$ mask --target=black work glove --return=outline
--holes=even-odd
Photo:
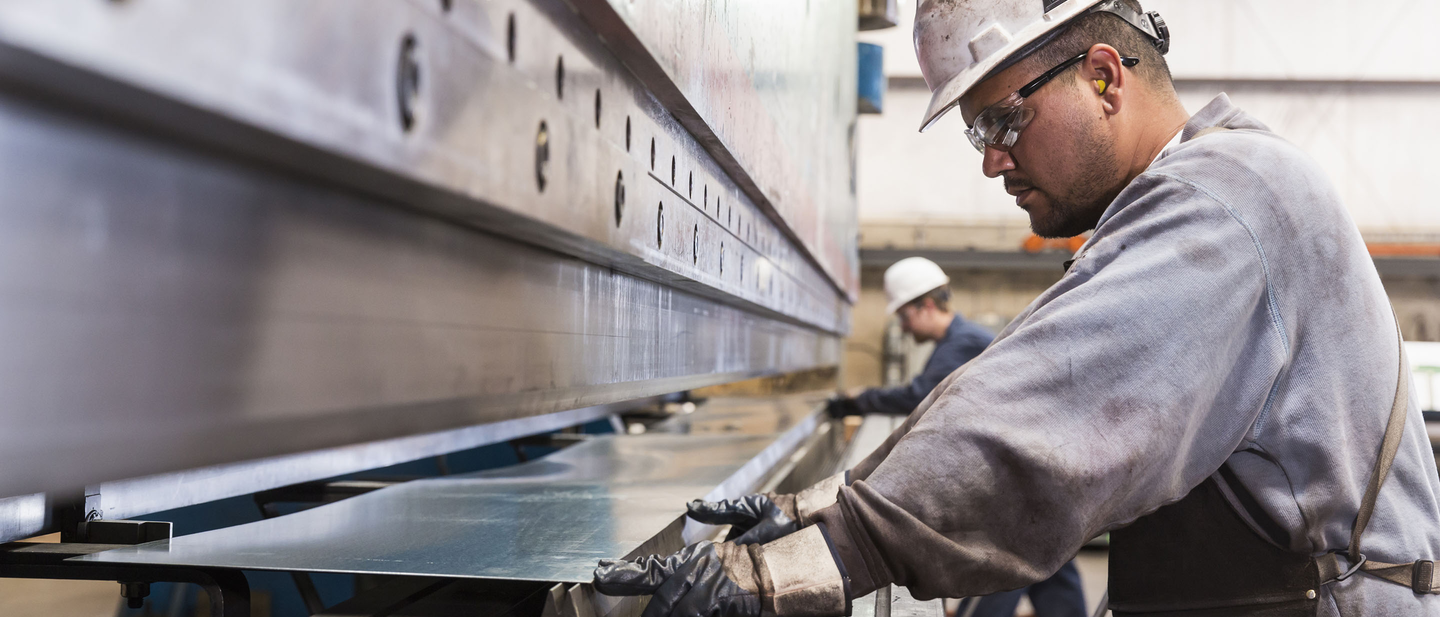
[[[602,594],[616,596],[653,595],[641,617],[760,617],[763,608],[760,588],[761,584],[751,548],[728,543],[716,543],[705,541],[690,546],[669,557],[650,556],[633,560],[602,560],[594,573],[594,588]]]
[[[826,407],[826,411],[829,416],[834,419],[838,419],[848,416],[855,416],[864,415],[855,399],[841,395],[827,401]]]
[[[768,544],[743,546],[732,543],[699,542],[665,558],[653,556],[630,560],[602,560],[594,573],[593,587],[600,593],[611,596],[653,595],[641,617],[810,617],[835,617],[850,614],[850,585],[823,525],[815,525]]]
[[[794,495],[778,495],[774,493],[748,495],[737,499],[712,502],[697,500],[690,502],[687,506],[689,517],[701,523],[715,525],[732,525],[726,540],[739,545],[764,544],[794,532],[802,527]]]
[[[727,540],[740,545],[768,543],[792,533],[811,524],[813,514],[834,503],[839,489],[847,483],[848,471],[825,479],[796,494],[778,494],[774,493],[754,494],[735,499],[712,502],[698,500],[690,502],[687,506],[689,516],[697,522],[714,525],[732,525]]]

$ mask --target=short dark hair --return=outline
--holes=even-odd
[[[945,312],[949,312],[948,305],[951,295],[947,285],[931,290],[906,304],[921,307],[926,299],[930,299],[938,310]]]
[[[1085,52],[1098,43],[1109,44],[1123,55],[1137,57],[1141,60],[1132,70],[1146,83],[1162,91],[1166,89],[1173,91],[1173,80],[1166,60],[1147,35],[1117,15],[1107,12],[1089,12],[1071,21],[1062,33],[1023,60],[1035,62],[1041,72]],[[1140,15],[1144,15],[1144,10],[1138,0],[1120,0],[1123,4]]]

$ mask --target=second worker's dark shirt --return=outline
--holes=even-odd
[[[994,338],[994,334],[977,324],[967,321],[957,312],[943,337],[936,342],[935,347],[922,372],[908,384],[889,388],[873,388],[865,391],[855,399],[860,409],[866,413],[910,414],[941,381],[956,369],[980,354]]]

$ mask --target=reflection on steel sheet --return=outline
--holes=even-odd
[[[626,555],[675,523],[689,499],[740,495],[754,487],[774,462],[747,465],[775,441],[774,436],[645,435],[596,438],[539,460],[492,472],[408,482],[346,500],[273,519],[78,558],[95,562],[186,565],[252,569],[396,574],[587,583],[598,559]],[[814,428],[813,423],[792,432],[798,439]],[[785,452],[771,451],[770,459],[782,458]]]

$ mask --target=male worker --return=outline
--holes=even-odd
[[[610,594],[653,593],[646,615],[824,617],[846,614],[851,600],[888,583],[904,584],[919,598],[981,595],[1028,584],[1052,573],[1094,535],[1111,529],[1110,604],[1116,615],[1440,616],[1435,560],[1440,556],[1440,482],[1421,416],[1412,401],[1394,316],[1362,240],[1320,167],[1221,95],[1189,118],[1175,94],[1162,54],[1169,45],[1164,23],[1129,0],[922,0],[917,10],[916,47],[933,96],[924,126],[958,106],[989,177],[1002,177],[1038,235],[1054,237],[1095,230],[1061,280],[1024,310],[984,353],[947,378],[875,453],[844,475],[792,496],[750,496],[751,544],[699,543],[669,558],[607,563],[596,572],[597,589]]]
[[[889,388],[870,388],[852,399],[838,399],[831,402],[832,412],[838,415],[854,413],[879,413],[907,415],[949,374],[982,352],[993,338],[993,334],[949,309],[949,278],[936,263],[922,257],[908,257],[890,266],[884,274],[884,287],[887,300],[887,313],[897,316],[903,331],[919,343],[934,341],[935,346],[921,373],[908,384]]]

